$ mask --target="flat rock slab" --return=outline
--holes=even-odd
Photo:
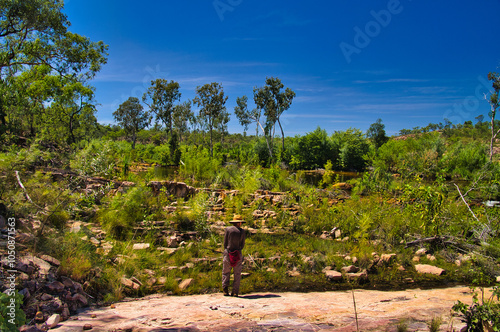
[[[110,307],[82,311],[77,317],[61,323],[54,331],[69,331],[90,323],[93,327],[92,332],[117,330],[142,332],[163,331],[357,331],[352,291],[336,291],[334,292],[288,293],[255,293],[242,295],[238,298],[225,297],[221,294],[213,294],[186,296],[177,296],[155,295],[128,302],[117,303]],[[456,331],[465,325],[457,318],[449,316],[451,308],[458,300],[471,305],[472,295],[468,287],[449,288],[426,290],[416,289],[386,292],[382,291],[354,290],[356,303],[359,331],[397,331],[397,327],[401,320],[405,320],[412,331],[429,331],[427,324],[434,318],[439,316],[442,320],[441,331],[449,331],[452,326]]]

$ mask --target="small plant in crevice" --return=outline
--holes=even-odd
[[[463,322],[466,323],[467,329],[466,331],[474,332],[491,331],[500,331],[500,286],[497,285],[493,288],[489,297],[485,297],[485,289],[482,287],[478,289],[474,288],[471,288],[473,295],[472,304],[468,305],[460,301],[457,302],[451,309],[456,312]]]

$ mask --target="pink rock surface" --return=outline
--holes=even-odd
[[[92,332],[117,330],[146,331],[178,330],[187,331],[243,331],[247,330],[266,331],[270,330],[289,331],[356,331],[356,323],[352,291],[336,291],[334,292],[287,293],[259,293],[245,294],[238,298],[225,297],[220,294],[212,294],[188,296],[177,296],[155,295],[129,302],[116,303],[113,307],[88,310],[80,314],[77,320],[64,321],[58,331],[64,331],[92,324]],[[472,295],[468,287],[449,288],[426,290],[417,289],[387,292],[381,291],[354,290],[358,322],[360,331],[396,331],[398,323],[402,320],[406,320],[411,331],[428,331],[427,324],[435,317],[442,318],[442,331],[460,330],[464,325],[458,318],[450,316],[450,308],[459,300],[467,304],[472,303]]]

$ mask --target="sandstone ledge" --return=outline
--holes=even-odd
[[[356,325],[351,291],[288,293],[262,293],[244,294],[239,298],[225,297],[220,294],[213,294],[186,296],[173,296],[155,295],[135,301],[115,304],[109,307],[84,311],[78,316],[78,320],[69,320],[60,324],[58,331],[66,331],[73,327],[78,328],[90,323],[93,327],[93,331],[129,330],[140,331],[178,330],[193,331],[240,331],[249,330],[268,331],[272,330],[289,331],[299,330],[312,331],[356,331]],[[435,317],[442,317],[444,329],[451,324],[457,331],[464,326],[459,319],[450,317],[450,310],[457,300],[470,304],[473,296],[467,286],[442,289],[424,290],[417,289],[391,292],[360,290],[354,290],[358,316],[359,327],[361,331],[379,331],[394,330],[401,319],[408,320],[411,330],[427,330],[427,324]]]

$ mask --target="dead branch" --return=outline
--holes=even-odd
[[[435,236],[433,237],[424,238],[408,242],[405,247],[406,248],[419,245],[423,243],[437,243],[449,245],[455,245],[457,244],[451,241],[448,241],[448,238],[439,236]]]
[[[41,213],[48,215],[44,208],[41,207],[34,203],[30,197],[26,189],[21,181],[19,174],[19,171],[15,171],[17,181],[19,185],[23,191],[26,198],[29,202],[41,210]]]
[[[464,203],[467,207],[470,212],[474,218],[475,220],[479,222],[479,220],[474,213],[465,199],[460,190],[459,186],[455,183],[453,183],[456,187],[458,192]]]

